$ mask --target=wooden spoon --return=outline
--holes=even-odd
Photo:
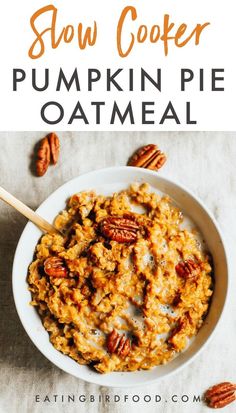
[[[46,232],[50,234],[60,234],[60,232],[53,226],[27,206],[4,189],[0,186],[0,199],[1,199],[8,204],[14,208],[32,222],[44,232]]]

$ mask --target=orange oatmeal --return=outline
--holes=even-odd
[[[29,288],[32,294],[32,305],[36,306],[51,342],[56,349],[72,358],[80,364],[88,364],[101,373],[116,371],[133,371],[150,368],[167,362],[187,347],[190,338],[195,335],[201,326],[208,309],[213,289],[213,276],[210,258],[199,241],[195,231],[184,228],[183,215],[168,196],[161,196],[151,191],[148,185],[134,183],[127,189],[109,196],[98,195],[94,192],[82,192],[74,195],[68,200],[67,209],[55,218],[55,225],[63,235],[44,235],[37,246],[34,259],[29,268],[28,278]]]

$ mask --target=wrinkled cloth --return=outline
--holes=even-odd
[[[236,228],[236,177],[235,170],[236,148],[236,133],[213,132],[179,133],[175,132],[151,133],[113,133],[89,132],[83,133],[71,132],[59,133],[61,144],[61,155],[57,166],[50,166],[46,175],[40,178],[34,176],[32,169],[34,146],[45,134],[40,132],[0,133],[0,153],[1,185],[10,192],[34,209],[53,191],[69,180],[83,173],[105,167],[125,165],[130,155],[139,147],[148,143],[157,143],[168,156],[168,161],[159,173],[164,176],[178,181],[199,196],[215,216],[222,230],[228,249],[231,268],[231,282],[228,302],[222,319],[212,339],[197,358],[181,371],[154,384],[128,389],[111,389],[87,383],[67,374],[49,362],[30,341],[22,326],[15,309],[11,285],[11,275],[14,252],[21,233],[27,220],[0,200],[0,305],[1,309],[0,328],[0,413],[82,412],[93,413],[159,412],[164,413],[206,413],[210,411],[202,402],[192,400],[202,394],[209,386],[222,381],[236,381],[236,317],[236,301],[234,297],[236,289],[236,256],[235,252]],[[236,411],[233,403],[226,409],[228,413]],[[69,395],[74,395],[76,401],[68,400]],[[180,401],[185,394],[190,401]],[[120,396],[121,402],[114,401],[114,395],[116,401]],[[124,401],[125,394],[129,400]],[[139,395],[140,401],[135,403]]]

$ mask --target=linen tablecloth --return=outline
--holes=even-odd
[[[58,165],[50,168],[44,177],[38,178],[32,172],[32,163],[35,143],[44,136],[43,132],[8,132],[0,134],[0,157],[1,185],[10,192],[34,209],[56,188],[70,179],[89,171],[105,167],[124,165],[135,149],[147,143],[157,143],[168,156],[168,161],[159,174],[172,178],[185,185],[202,199],[214,215],[223,231],[231,261],[231,280],[228,303],[222,320],[213,338],[200,355],[189,365],[181,371],[155,384],[146,386],[127,389],[111,389],[87,383],[65,373],[50,363],[34,346],[26,334],[17,315],[14,304],[11,285],[11,275],[14,252],[21,233],[27,220],[10,207],[0,201],[0,294],[1,306],[0,329],[0,413],[78,412],[95,413],[157,412],[168,413],[203,413],[211,411],[193,397],[202,394],[211,385],[221,381],[236,381],[236,301],[235,297],[236,285],[235,267],[236,263],[236,177],[235,169],[236,157],[236,133],[213,132],[179,133],[143,133],[133,132],[127,133],[69,132],[59,133],[61,144],[61,153]],[[235,412],[236,405],[232,404],[223,411]],[[70,394],[75,397],[75,402],[67,400]]]

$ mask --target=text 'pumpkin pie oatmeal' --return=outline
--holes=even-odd
[[[82,364],[89,364],[101,373],[116,371],[132,371],[151,368],[167,362],[188,346],[189,341],[198,331],[208,310],[213,289],[212,270],[210,258],[199,241],[196,231],[184,228],[183,215],[167,196],[161,196],[152,192],[147,184],[132,184],[129,189],[107,196],[98,195],[94,192],[83,192],[73,195],[68,202],[67,209],[56,217],[55,226],[66,236],[45,234],[36,247],[35,258],[29,268],[28,280],[32,297],[32,305],[36,306],[45,328],[49,333],[51,342],[55,348]]]

